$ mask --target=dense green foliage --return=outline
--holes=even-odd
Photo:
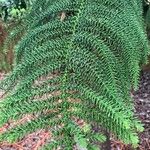
[[[19,20],[23,18],[24,18],[25,14],[29,11],[32,6],[32,3],[36,0],[0,0],[0,18],[6,22],[8,22],[14,20]]]
[[[148,43],[145,31],[143,16],[142,0],[62,0],[37,0],[29,15],[27,17],[21,30],[26,30],[26,34],[22,38],[17,45],[15,49],[15,67],[8,77],[1,83],[0,87],[8,93],[0,103],[0,126],[4,125],[9,119],[19,119],[25,114],[36,114],[35,119],[31,121],[10,130],[0,136],[0,140],[7,140],[12,142],[22,138],[26,134],[42,128],[51,130],[54,139],[46,148],[52,150],[52,147],[57,147],[60,145],[67,150],[71,150],[74,144],[77,143],[82,147],[92,150],[93,142],[98,139],[96,134],[94,134],[90,126],[92,123],[103,126],[109,131],[114,133],[120,139],[126,143],[130,143],[134,145],[138,144],[138,139],[137,132],[143,129],[141,125],[134,115],[134,108],[132,100],[130,96],[130,89],[138,87],[140,65],[147,62],[147,58],[149,51]],[[78,118],[83,119],[89,125],[88,129],[84,130],[79,127],[73,119]]]

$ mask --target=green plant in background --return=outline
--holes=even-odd
[[[13,55],[13,49],[16,44],[23,34],[23,29],[21,33],[18,29],[20,29],[20,26],[22,26],[22,21],[27,13],[30,11],[32,5],[31,0],[3,0],[5,1],[0,1],[0,27],[1,25],[0,32],[0,41],[2,41],[0,44],[0,71],[7,72],[11,70],[12,69]],[[8,37],[8,38],[5,37],[9,36]],[[16,29],[17,27],[17,31]]]
[[[26,13],[31,9],[32,3],[35,0],[3,0],[5,1],[0,1],[0,15],[3,21],[4,20],[6,22],[14,21],[15,19],[15,21],[18,20],[23,19]]]
[[[3,52],[3,45],[6,38],[6,32],[3,26],[2,22],[0,22],[0,71],[7,69],[5,68],[6,64],[5,65],[6,59],[5,61],[6,58],[4,53]]]
[[[75,144],[83,148],[91,150],[96,148],[95,141],[99,141],[102,136],[93,132],[91,127],[92,122],[98,126],[104,126],[109,132],[113,132],[118,138],[129,144],[138,145],[138,139],[137,132],[142,131],[143,127],[133,114],[134,107],[133,102],[130,96],[130,91],[132,87],[137,88],[139,80],[140,65],[147,62],[147,57],[150,52],[144,26],[142,0],[113,0],[57,0],[37,0],[33,5],[32,9],[24,21],[23,26],[26,32],[17,45],[15,49],[15,66],[12,72],[0,83],[0,88],[6,91],[7,95],[0,103],[0,126],[4,125],[10,119],[19,119],[25,114],[31,114],[35,115],[34,120],[18,126],[9,130],[0,136],[1,141],[5,140],[12,142],[22,138],[27,134],[43,128],[51,131],[53,140],[44,147],[51,150],[60,146],[64,149],[71,150]],[[89,127],[85,128],[80,128],[76,122],[75,118],[83,119]],[[20,32],[21,28],[16,31]]]

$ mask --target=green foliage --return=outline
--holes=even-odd
[[[14,21],[15,19],[15,21],[18,20],[23,19],[26,13],[29,12],[30,9],[34,0],[3,0],[5,1],[0,1],[0,18],[6,22]]]
[[[65,147],[66,150],[71,150],[74,144],[76,144],[87,149],[98,149],[94,144],[95,140],[100,141],[106,139],[96,134],[93,134],[93,130],[88,126],[81,129],[73,118],[79,118],[84,120],[89,125],[94,122],[95,124],[104,126],[108,131],[112,132],[120,139],[127,143],[138,145],[138,139],[137,132],[144,129],[133,113],[134,108],[132,100],[130,96],[130,91],[132,87],[138,88],[140,65],[147,62],[147,57],[150,51],[149,50],[143,19],[142,0],[101,0],[103,1],[93,0],[38,0],[25,20],[23,28],[26,32],[17,45],[15,49],[15,67],[5,80],[1,82],[0,87],[8,93],[4,100],[0,102],[0,126],[4,125],[9,119],[19,119],[25,114],[37,114],[34,120],[18,126],[1,135],[0,139],[14,142],[29,133],[37,130],[43,128],[51,131],[53,136],[53,140],[45,149],[51,149],[60,146]]]

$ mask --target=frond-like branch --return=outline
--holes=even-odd
[[[39,129],[44,128],[51,131],[54,140],[44,149],[49,149],[56,148],[60,146],[65,149],[71,150],[75,144],[90,150],[94,143],[92,139],[96,139],[91,128],[86,132],[78,126],[74,118],[78,118],[83,120],[89,124],[96,123],[105,127],[108,131],[112,132],[120,139],[127,143],[136,144],[138,143],[137,131],[142,130],[141,126],[134,116],[133,109],[133,103],[130,95],[130,91],[133,86],[137,88],[141,61],[145,61],[149,52],[148,42],[144,30],[144,25],[142,17],[142,1],[138,0],[131,1],[129,0],[104,0],[100,1],[96,0],[38,0],[27,17],[24,22],[27,31],[17,45],[15,51],[15,67],[11,73],[1,83],[0,88],[4,90],[8,93],[0,104],[0,126],[4,124],[10,119],[19,119],[25,114],[38,114],[32,121],[16,127],[8,131],[0,136],[0,140],[7,140],[12,142],[22,138],[27,133],[33,132]]]

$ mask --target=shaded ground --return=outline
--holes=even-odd
[[[144,132],[140,134],[140,146],[136,149],[139,150],[150,150],[150,71],[145,71],[147,72],[142,73],[141,78],[139,90],[135,92],[133,92],[133,95],[132,95],[135,100],[135,104],[136,112],[138,116],[142,121],[144,125],[145,130]],[[50,133],[44,130],[40,130],[27,136],[23,139],[17,143],[11,145],[7,143],[1,143],[0,146],[0,150],[38,150],[41,146],[45,144],[45,142],[49,139],[50,141]],[[127,146],[118,141],[112,140],[111,144],[112,150],[132,150],[132,148],[131,147],[127,145]],[[0,133],[3,132],[12,126],[12,124],[7,124],[2,128],[0,128]],[[21,123],[25,121],[31,121],[29,120],[33,118],[30,116],[24,116],[24,118],[19,122],[17,123]],[[0,80],[2,79],[4,75],[2,74],[0,74]],[[1,93],[0,93],[1,96],[3,94]]]
[[[133,96],[135,100],[136,110],[137,113],[139,117],[142,121],[144,125],[145,130],[140,136],[141,142],[141,146],[140,146],[142,150],[150,150],[150,71],[145,71],[147,72],[143,72],[141,78],[139,90],[133,93],[134,96]]]

